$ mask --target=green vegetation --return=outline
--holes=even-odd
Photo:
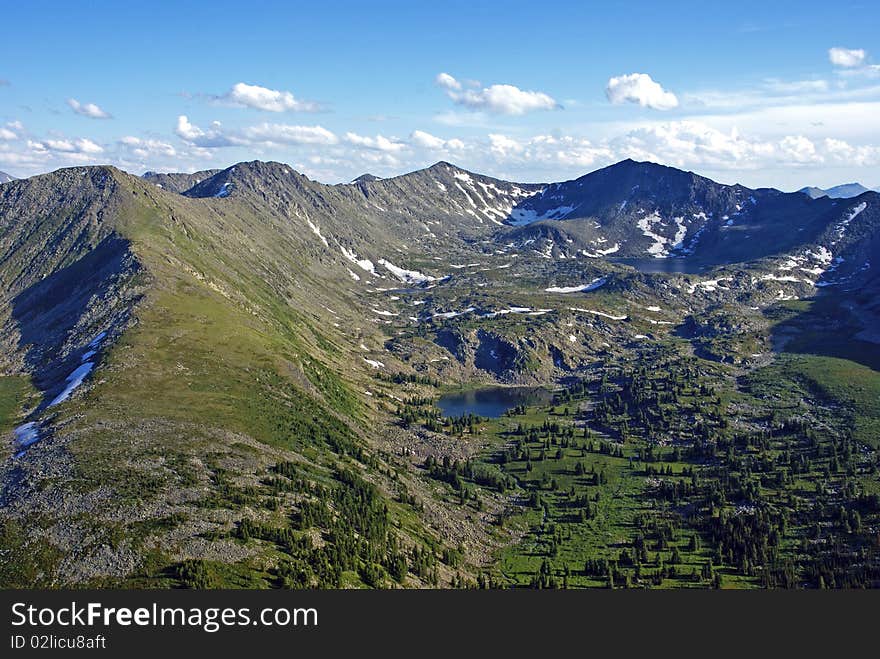
[[[479,507],[490,491],[506,494],[509,504],[497,517],[498,525],[520,530],[521,540],[501,550],[497,568],[482,578],[481,585],[496,587],[572,588],[577,587],[724,587],[867,587],[880,579],[880,560],[875,543],[880,507],[877,482],[880,457],[862,437],[873,438],[869,417],[877,403],[878,373],[856,364],[833,359],[792,356],[737,382],[709,363],[683,355],[673,347],[658,346],[641,357],[653,367],[605,367],[597,379],[577,381],[558,391],[553,406],[512,409],[502,420],[481,423],[495,439],[492,452],[465,462],[427,460],[424,466],[428,476],[446,483],[459,505]],[[449,432],[450,424],[438,424],[428,405],[415,400],[399,410],[405,423],[434,423],[434,431]],[[792,404],[787,408],[775,401],[784,390]],[[811,401],[810,406],[796,404],[802,395]],[[850,430],[849,418],[857,419],[855,432]]]
[[[2,376],[0,380],[0,431],[7,431],[20,422],[24,406],[33,399],[34,391],[27,376]]]

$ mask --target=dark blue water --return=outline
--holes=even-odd
[[[446,417],[458,417],[470,413],[489,418],[497,418],[501,416],[508,410],[518,405],[551,404],[553,394],[545,389],[530,387],[489,387],[484,388],[451,393],[442,396],[437,404]]]
[[[710,266],[692,260],[688,258],[620,258],[616,259],[608,259],[612,262],[630,266],[643,273],[666,273],[689,274],[698,274],[708,270]]]

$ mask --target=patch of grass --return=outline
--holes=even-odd
[[[850,360],[834,357],[810,355],[783,355],[780,360],[782,369],[791,374],[806,378],[814,392],[825,399],[839,402],[847,411],[851,419],[853,435],[856,439],[876,448],[880,448],[880,372]]]
[[[1,517],[0,522],[0,588],[9,589],[34,588],[48,588],[54,585],[52,576],[55,566],[62,556],[61,551],[40,537],[35,538],[28,530],[24,523],[12,518]]]
[[[20,422],[24,406],[29,402],[35,391],[27,376],[0,376],[0,431],[10,430]]]

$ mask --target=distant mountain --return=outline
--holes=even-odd
[[[797,191],[806,195],[813,199],[817,199],[823,197],[828,196],[828,193],[824,190],[817,187],[808,186],[801,189]]]
[[[825,191],[830,198],[850,198],[858,196],[871,190],[857,182],[835,186]]]
[[[723,185],[696,174],[652,163],[626,160],[571,181],[550,184],[539,193],[524,200],[514,208],[505,223],[521,227],[517,239],[524,241],[538,236],[540,224],[555,222],[567,235],[562,243],[555,241],[554,248],[569,255],[577,254],[592,257],[649,257],[690,256],[711,264],[749,260],[790,248],[820,234],[836,212],[830,201],[814,203],[800,193],[786,194],[772,188],[750,189],[740,185]]]
[[[143,178],[159,187],[171,192],[182,193],[222,170],[216,169],[199,171],[194,173],[160,173],[149,171],[142,175]]]
[[[352,180],[352,183],[360,183],[362,182],[367,183],[379,180],[382,178],[376,176],[369,173],[365,173]]]
[[[803,193],[814,199],[826,196],[833,199],[850,198],[856,197],[871,190],[859,183],[856,182],[839,185],[828,189],[823,189],[815,187],[806,187],[797,191]]]
[[[15,180],[16,180],[16,178],[2,171],[0,171],[0,184],[9,182]]]

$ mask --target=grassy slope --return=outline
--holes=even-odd
[[[137,323],[113,346],[91,380],[99,386],[68,403],[63,411],[75,461],[77,487],[86,492],[110,486],[115,494],[95,534],[97,543],[130,544],[147,559],[134,583],[153,587],[174,584],[167,567],[173,556],[189,556],[202,541],[187,536],[199,529],[212,529],[204,538],[221,540],[205,554],[234,564],[222,569],[210,561],[215,586],[268,586],[265,569],[282,556],[271,543],[245,543],[229,538],[230,522],[241,516],[267,520],[281,528],[289,524],[291,499],[274,495],[259,483],[274,463],[294,459],[311,479],[327,483],[333,465],[353,462],[351,458],[364,443],[363,433],[374,419],[337,373],[350,369],[345,348],[326,316],[318,323],[319,305],[294,284],[303,271],[284,259],[285,244],[259,228],[259,218],[226,218],[222,225],[199,224],[201,215],[177,208],[169,212],[162,197],[147,203],[137,198],[124,212],[120,224],[151,281],[150,291],[136,311]],[[415,542],[436,542],[407,507],[388,499],[391,516]],[[131,515],[132,506],[147,518],[134,523],[110,521]],[[345,574],[344,583],[360,585],[358,574]],[[278,292],[300,290],[297,300]],[[273,513],[262,508],[268,504],[282,506]],[[371,480],[379,475],[368,468],[365,475]]]
[[[789,337],[777,362],[781,377],[805,379],[817,396],[842,404],[856,439],[880,448],[880,345],[854,338],[863,327],[845,307],[844,300],[837,296],[826,295],[813,300],[787,302],[771,312],[771,317],[778,321],[773,330]]]

